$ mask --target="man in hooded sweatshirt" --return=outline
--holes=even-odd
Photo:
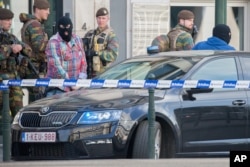
[[[32,48],[32,58],[29,59],[36,70],[35,72],[29,65],[28,66],[27,60],[24,59],[20,67],[20,75],[22,79],[36,79],[40,77],[44,77],[46,75],[47,59],[46,61],[45,49],[48,42],[48,37],[43,27],[43,23],[47,20],[50,13],[49,8],[50,10],[50,5],[48,1],[46,0],[35,0],[33,6],[33,15],[24,13],[20,13],[19,18],[23,25],[21,32],[22,41],[27,44]],[[39,99],[43,96],[43,88],[41,87],[28,87],[29,93],[29,103]]]
[[[196,44],[192,49],[193,50],[235,50],[235,48],[234,47],[229,45],[230,39],[231,41],[231,32],[230,27],[224,24],[217,24],[213,29],[213,36],[208,38],[206,41],[203,41]]]

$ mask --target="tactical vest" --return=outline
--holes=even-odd
[[[96,30],[90,30],[90,31],[86,37],[86,39],[87,37],[89,42],[88,44],[90,49],[95,51],[98,52],[106,49],[107,47],[107,38],[109,33],[113,31],[111,28],[108,28],[102,32],[98,34],[96,34]],[[102,62],[99,56],[93,56],[93,71],[97,72],[101,72],[104,66],[108,66],[109,65],[105,62]]]
[[[90,31],[86,37],[87,38],[89,39],[89,47],[90,49],[98,52],[99,51],[104,50],[107,46],[107,38],[109,33],[113,31],[111,28],[109,28],[107,29],[102,32],[98,34],[96,34],[96,30],[90,30]]]

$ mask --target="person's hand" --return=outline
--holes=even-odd
[[[16,54],[19,53],[22,49],[22,45],[18,44],[13,44],[11,45],[12,51],[15,55]]]
[[[87,74],[82,72],[82,73],[79,74],[79,79],[86,79],[87,78]]]
[[[77,90],[81,87],[73,86],[71,88],[72,91]]]
[[[64,80],[65,79],[69,79],[68,72],[67,74],[66,72]]]

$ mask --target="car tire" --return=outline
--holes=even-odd
[[[148,147],[148,121],[142,121],[138,127],[135,137],[135,139],[133,147],[132,158],[147,158],[149,157],[148,152],[149,152]],[[162,131],[161,126],[159,122],[155,122],[155,130],[154,134],[155,138],[155,159],[159,159],[160,155],[161,147],[162,135]]]

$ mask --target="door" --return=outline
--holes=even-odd
[[[246,53],[244,56],[240,57],[241,63],[243,67],[244,80],[250,81],[250,60],[249,53]],[[248,113],[247,118],[248,122],[247,127],[247,135],[248,147],[248,151],[250,147],[250,107],[248,103],[248,111],[247,109]],[[248,89],[250,88],[246,89],[248,101],[250,101],[250,89]]]
[[[183,152],[227,152],[231,150],[245,150],[247,145],[247,98],[246,91],[243,89],[231,88],[230,81],[227,88],[219,88],[211,89],[211,91],[202,91],[192,94],[193,100],[185,99],[182,103],[183,109],[178,119],[181,120],[181,126],[183,146]],[[237,80],[242,79],[242,71],[237,69],[236,61],[237,59],[233,57],[225,57],[221,56],[203,64],[190,78],[192,80],[199,80],[203,79],[210,80]]]
[[[45,22],[44,26],[45,30],[48,35],[49,38],[54,34],[56,33],[56,23],[61,16],[63,16],[63,0],[49,0],[50,6],[50,14],[47,21]]]

